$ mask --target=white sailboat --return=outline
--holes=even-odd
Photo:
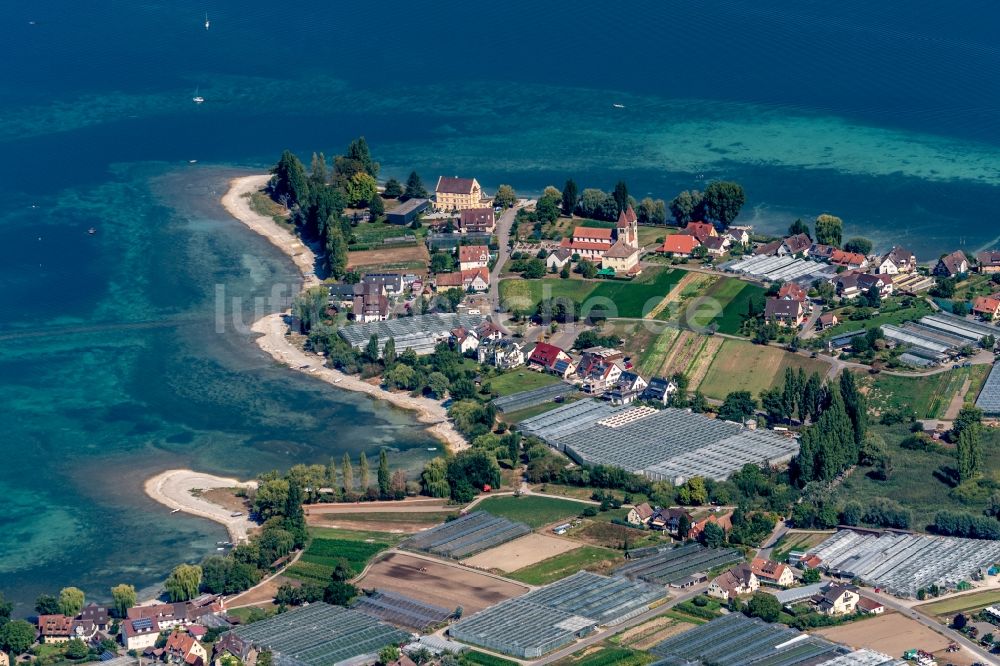
[[[206,30],[209,30],[210,26],[210,23],[209,18],[207,12],[205,15],[205,20],[204,25]]]
[[[193,96],[192,100],[194,103],[199,104],[203,103],[206,99],[204,97],[200,96],[198,89],[199,88],[196,88],[196,92],[194,98]]]

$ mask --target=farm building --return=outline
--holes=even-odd
[[[417,354],[430,354],[439,342],[448,341],[453,330],[459,328],[473,329],[484,321],[484,316],[446,313],[434,313],[347,326],[339,329],[338,334],[353,347],[357,349],[364,349],[373,335],[377,336],[380,349],[390,338],[395,340],[397,352],[413,349]]]
[[[429,199],[416,198],[408,200],[392,210],[386,213],[386,219],[389,223],[401,225],[407,225],[417,219],[418,215],[430,207],[430,203]]]
[[[828,264],[807,259],[799,259],[789,255],[783,256],[756,255],[742,258],[738,260],[722,264],[720,268],[727,271],[742,274],[753,278],[770,281],[795,282],[801,285],[811,285],[814,280],[828,280],[835,276],[837,268]]]
[[[527,525],[481,511],[474,511],[457,519],[419,533],[403,542],[402,546],[411,550],[422,551],[457,559],[464,558],[515,539],[532,531]]]
[[[658,658],[657,664],[693,666],[752,666],[756,664],[781,664],[785,666],[815,666],[826,664],[833,666],[896,666],[906,663],[869,651],[853,652],[848,648],[776,623],[768,624],[757,618],[749,618],[740,613],[731,613],[669,638],[652,648],[651,653]]]
[[[902,597],[916,597],[917,590],[934,585],[947,589],[955,589],[960,582],[967,581],[980,570],[985,571],[1000,559],[1000,542],[918,534],[880,533],[843,529],[810,550],[809,555],[819,558],[819,567],[843,578],[858,578],[867,584],[885,589],[892,594]]]
[[[976,401],[976,406],[981,409],[986,417],[992,418],[996,418],[1000,417],[1000,369],[1000,365],[994,365]]]
[[[455,623],[448,631],[452,638],[523,659],[536,658],[566,645],[602,626],[614,626],[648,610],[650,604],[667,595],[662,587],[584,572],[579,573],[514,599],[510,599]]]
[[[364,659],[374,659],[380,649],[391,644],[400,644],[409,639],[409,634],[381,622],[361,612],[319,602],[234,629],[230,633],[242,642],[274,652],[275,663],[308,666],[327,666],[354,663]]]
[[[659,550],[644,557],[633,559],[614,570],[614,575],[661,585],[678,583],[696,573],[702,573],[718,567],[736,563],[743,560],[741,552],[731,549],[710,549],[695,543],[675,548]]]
[[[963,348],[971,346],[976,347],[981,339],[989,335],[1000,338],[1000,328],[957,316],[944,313],[937,313],[920,318],[917,322],[909,322],[899,326],[889,324],[883,325],[881,329],[887,339],[908,348],[903,360],[914,365],[924,366],[944,362],[949,358],[958,355]]]
[[[445,622],[452,614],[452,610],[431,604],[397,593],[389,591],[377,591],[372,594],[360,597],[354,608],[359,611],[382,621],[407,629],[422,632],[433,626]]]
[[[520,422],[519,429],[526,434],[536,436],[581,464],[598,464],[613,465],[655,480],[665,480],[679,484],[694,476],[723,480],[747,463],[760,464],[765,461],[771,464],[786,463],[798,453],[798,441],[773,432],[747,429],[739,424],[709,418],[683,410],[670,408],[657,411],[648,407],[615,406],[593,400],[582,400]]]

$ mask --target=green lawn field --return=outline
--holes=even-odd
[[[664,268],[651,268],[638,278],[632,281],[611,281],[599,283],[598,287],[588,296],[592,298],[597,297],[606,298],[615,304],[618,317],[629,318],[641,318],[656,306],[684,276],[684,271]]]
[[[561,381],[556,375],[532,371],[522,367],[485,380],[489,385],[492,391],[501,396],[505,396],[514,393],[531,390],[551,385]]]
[[[535,528],[579,515],[587,504],[570,500],[533,496],[516,497],[512,496],[500,496],[487,499],[478,504],[475,508],[516,521],[521,522]]]
[[[371,559],[380,552],[387,549],[406,536],[378,532],[368,532],[326,528],[315,528],[310,530],[312,539],[298,560],[284,572],[286,576],[307,582],[322,584],[328,583],[336,561],[341,557],[346,558],[355,573],[360,573]]]
[[[731,278],[725,278],[711,288],[707,295],[718,300],[723,309],[715,321],[717,325],[717,331],[725,334],[734,335],[740,334],[745,315],[747,314],[750,300],[754,295],[765,293],[765,289],[757,285]]]
[[[962,612],[977,611],[983,608],[1000,602],[1000,590],[994,589],[970,593],[947,599],[917,606],[918,610],[928,615],[951,619],[956,614]]]
[[[598,567],[605,568],[614,564],[624,561],[622,554],[610,549],[593,546],[584,546],[550,558],[508,574],[510,578],[532,585],[544,585],[561,579],[590,567]]]
[[[500,280],[500,295],[503,306],[507,310],[533,314],[538,304],[543,298],[554,299],[565,298],[580,304],[597,286],[598,282],[579,279],[548,278],[536,280],[527,280],[518,278]]]
[[[977,365],[966,368],[960,368],[929,376],[915,377],[906,377],[881,374],[874,377],[866,375],[859,375],[860,382],[869,388],[868,399],[871,407],[880,412],[892,409],[912,413],[918,418],[944,418],[952,398],[963,386],[967,378],[971,380],[970,389],[965,399],[973,400],[981,389],[990,369],[988,365]]]
[[[830,367],[827,362],[788,352],[777,347],[756,345],[746,341],[727,339],[717,353],[699,388],[709,398],[724,399],[729,392],[744,390],[748,391],[755,397],[759,396],[760,391],[783,383],[785,368],[803,368],[808,375],[817,370],[824,378]]]

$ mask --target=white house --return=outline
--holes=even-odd
[[[502,370],[512,369],[524,365],[525,357],[522,345],[511,339],[503,339],[499,340],[483,340],[478,349],[478,359],[480,364],[488,364]]]
[[[741,595],[750,594],[758,590],[760,586],[759,580],[748,565],[743,564],[732,568],[713,579],[706,591],[707,595],[726,601]]]
[[[473,246],[463,246],[459,247],[459,262],[461,271],[465,271],[478,268],[484,268],[488,267],[490,256],[488,246],[478,245]]]

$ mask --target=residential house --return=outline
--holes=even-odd
[[[976,257],[979,272],[990,274],[1000,272],[1000,250],[991,250],[978,253]]]
[[[791,300],[803,303],[807,302],[807,293],[805,289],[798,284],[793,282],[787,282],[782,284],[778,291],[777,298],[784,300]]]
[[[353,304],[355,297],[363,294],[364,288],[361,284],[328,284],[329,294],[329,304],[338,308],[350,308]]]
[[[785,588],[791,586],[795,581],[791,568],[784,564],[761,558],[754,558],[751,563],[751,568],[762,584],[770,585]]]
[[[868,265],[868,259],[861,253],[848,252],[841,250],[835,250],[829,260],[831,264],[844,267],[850,270],[857,270],[866,268]]]
[[[816,327],[818,331],[822,331],[837,325],[839,323],[839,319],[832,311],[827,313],[821,314],[817,321]]]
[[[480,364],[487,364],[502,370],[506,370],[519,367],[525,363],[524,351],[522,345],[511,339],[502,339],[500,340],[482,340],[478,350],[478,359]]]
[[[874,287],[882,298],[887,297],[892,295],[894,291],[894,280],[892,274],[879,274],[861,273],[857,275],[857,284],[859,291],[867,292]]]
[[[701,520],[696,522],[692,522],[687,538],[693,540],[698,538],[708,524],[715,524],[728,533],[732,527],[732,512],[728,512],[723,514],[713,513]]]
[[[462,210],[459,216],[459,228],[462,233],[492,233],[495,228],[495,216],[494,209],[490,207],[484,208],[473,208]]]
[[[148,617],[139,617],[122,620],[120,637],[125,649],[140,651],[155,646],[161,630],[161,626],[156,619]]]
[[[164,649],[164,659],[169,663],[184,663],[194,666],[207,663],[208,653],[204,646],[189,633],[175,629],[168,637]]]
[[[744,595],[751,594],[759,589],[760,581],[749,566],[745,564],[740,564],[722,573],[711,582],[706,591],[707,595],[726,601]]]
[[[723,236],[717,236],[713,237],[707,238],[702,243],[709,255],[718,257],[724,255],[728,249],[730,244],[729,239]]]
[[[794,235],[784,238],[777,252],[778,256],[791,255],[799,255],[808,256],[812,243],[808,235],[803,233]]]
[[[810,246],[809,252],[809,256],[815,259],[829,261],[835,253],[839,251],[838,247],[824,244],[815,243]]]
[[[848,272],[837,276],[834,283],[837,295],[844,300],[849,300],[856,297],[863,291],[859,286],[859,274],[855,272]]]
[[[237,658],[240,663],[255,663],[257,652],[253,647],[250,641],[245,641],[232,632],[223,633],[213,645],[213,666],[221,666],[222,659],[227,656],[231,656]]]
[[[671,536],[680,536],[681,527],[681,523],[686,519],[689,526],[693,522],[690,515],[685,509],[679,507],[657,508],[649,523],[650,528],[669,533]]]
[[[172,603],[154,604],[129,608],[127,612],[127,619],[155,619],[159,625],[161,629],[165,630],[180,626],[185,626],[200,621],[207,616],[217,614],[223,610],[223,606],[217,595],[205,594],[189,601]]]
[[[472,245],[470,246],[460,246],[458,250],[459,260],[459,267],[461,271],[471,270],[477,268],[487,268],[490,260],[490,254],[488,246],[478,245]]]
[[[648,384],[641,396],[642,400],[653,402],[658,402],[665,405],[669,400],[670,395],[676,392],[678,388],[676,384],[670,380],[659,377],[654,377],[649,380]]]
[[[647,503],[642,503],[630,509],[627,515],[627,522],[633,525],[647,525],[654,514],[652,507]]]
[[[363,285],[374,285],[378,287],[387,295],[401,294],[405,287],[403,275],[398,273],[368,273],[363,276],[361,283]]]
[[[619,362],[587,359],[586,354],[577,367],[577,373],[583,380],[582,388],[584,392],[592,394],[602,394],[612,388],[624,371]]]
[[[828,615],[843,615],[855,612],[857,604],[860,599],[857,586],[845,585],[833,584],[822,593],[812,598],[818,612]]]
[[[387,222],[399,225],[406,225],[410,224],[417,219],[419,215],[430,207],[430,200],[421,198],[414,198],[406,201],[395,208],[386,212],[385,216]]]
[[[935,266],[932,273],[937,276],[948,277],[954,277],[960,274],[969,272],[969,263],[967,257],[961,250],[957,250],[940,258]]]
[[[539,342],[528,357],[528,364],[530,368],[550,372],[566,378],[575,373],[576,367],[572,359],[565,351],[551,344]]]
[[[917,264],[915,255],[907,249],[901,246],[894,246],[890,251],[881,257],[875,267],[875,272],[879,274],[897,275],[903,273],[911,273],[916,270]]]
[[[68,641],[74,637],[73,628],[74,618],[60,614],[47,614],[38,616],[37,624],[39,632],[39,638],[42,643],[62,643]]]
[[[882,603],[869,597],[861,596],[856,605],[857,610],[867,615],[880,615],[884,613],[885,608]]]
[[[795,329],[802,324],[805,312],[803,305],[800,301],[794,300],[786,300],[778,298],[767,298],[765,306],[765,319],[769,321],[773,321]]]
[[[607,251],[601,259],[601,267],[605,270],[610,270],[620,275],[627,274],[635,275],[642,271],[639,265],[640,253],[638,246],[632,245],[622,239],[618,239]]]
[[[357,322],[365,323],[388,320],[390,309],[388,300],[381,289],[375,284],[363,285],[361,294],[354,297],[352,308],[352,316]]]
[[[563,238],[560,244],[561,248],[568,249],[571,253],[592,261],[600,261],[613,244],[613,229],[603,228],[580,227],[574,228],[571,238]]]
[[[603,396],[615,405],[619,405],[630,404],[639,398],[649,384],[637,373],[632,371],[622,371],[614,385]]]
[[[463,354],[471,351],[475,351],[479,348],[480,342],[478,336],[474,330],[470,330],[463,327],[459,327],[451,331],[451,340],[454,344],[456,350]]]
[[[673,234],[665,238],[663,243],[658,252],[670,254],[677,256],[691,256],[693,250],[702,244],[694,236],[683,234]]]
[[[754,254],[760,256],[777,256],[780,252],[782,254],[783,240],[777,240],[762,244],[755,248]]]
[[[476,327],[476,332],[481,342],[501,340],[504,334],[501,328],[489,320],[485,320]]]
[[[573,253],[569,248],[563,247],[559,247],[548,255],[546,259],[546,266],[549,271],[559,271],[571,261]]]
[[[692,236],[698,239],[699,243],[704,244],[708,238],[718,237],[719,235],[714,225],[703,221],[692,221],[679,233]]]
[[[734,225],[727,228],[723,235],[731,241],[729,242],[739,244],[746,246],[750,244],[752,227],[748,226],[738,226]]]
[[[489,290],[490,282],[490,274],[487,268],[482,267],[469,270],[463,270],[461,273],[463,287],[467,290],[474,292],[484,292]]]
[[[435,209],[447,211],[452,210],[459,211],[481,207],[483,199],[482,188],[475,178],[442,177],[438,179],[435,189]]]
[[[1000,317],[1000,292],[989,296],[981,296],[974,299],[972,309],[973,313],[978,316],[987,321],[992,321]]]

